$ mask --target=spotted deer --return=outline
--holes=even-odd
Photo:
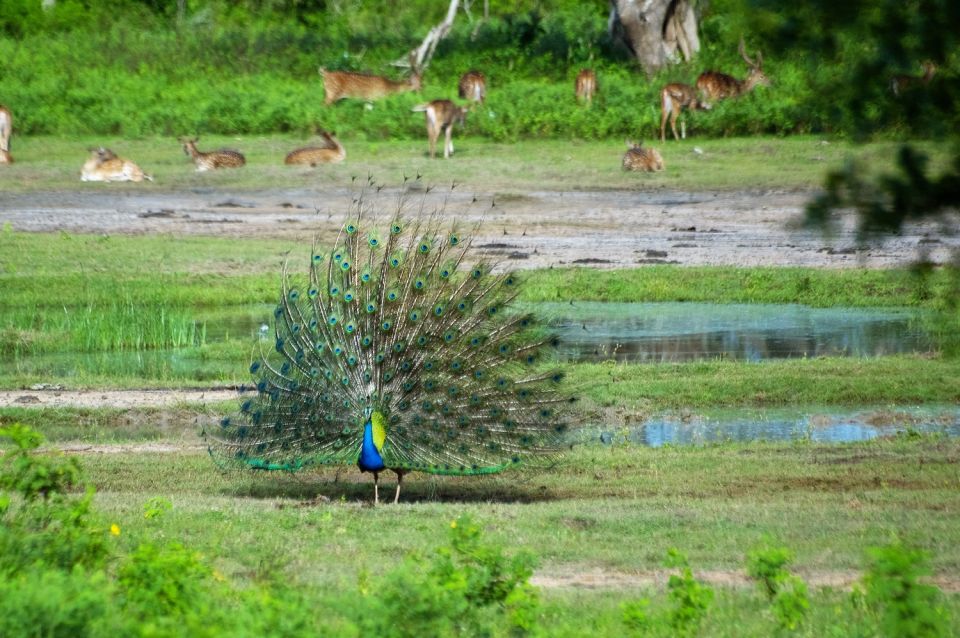
[[[770,86],[770,80],[764,73],[762,69],[763,60],[761,52],[757,52],[755,61],[751,60],[746,54],[744,41],[742,37],[739,44],[738,51],[750,69],[747,76],[744,80],[739,80],[729,75],[713,71],[708,71],[701,73],[696,82],[696,87],[707,101],[717,101],[746,94],[759,85]]]
[[[484,74],[475,70],[470,70],[461,77],[458,84],[458,92],[459,98],[474,102],[483,103],[486,95],[486,84]]]
[[[650,172],[656,172],[664,170],[665,165],[659,152],[653,148],[642,148],[642,141],[638,143],[626,140],[627,150],[623,157],[622,166],[624,170]]]
[[[411,110],[415,112],[424,112],[425,116],[428,136],[430,157],[434,158],[437,139],[441,132],[445,133],[444,158],[448,158],[454,151],[452,140],[452,134],[454,123],[463,125],[470,106],[457,106],[450,100],[436,100],[416,106]]]
[[[585,101],[588,105],[592,103],[592,98],[597,89],[597,80],[595,72],[591,69],[582,69],[578,74],[575,81],[575,99]]]
[[[665,85],[661,91],[661,119],[660,136],[661,142],[665,142],[665,130],[668,116],[674,138],[678,140],[681,138],[677,135],[676,123],[678,118],[684,108],[692,109],[707,110],[712,108],[710,104],[699,97],[696,89],[690,85],[678,83],[672,83]],[[683,137],[685,140],[685,125],[682,124]]]
[[[226,149],[208,152],[200,152],[195,145],[199,138],[180,138],[184,153],[190,157],[195,164],[196,172],[202,172],[224,168],[235,168],[244,166],[246,162],[244,155],[238,151]]]
[[[13,159],[10,153],[10,139],[12,131],[12,115],[10,111],[7,107],[0,105],[0,164],[9,164],[13,163]]]
[[[112,182],[123,181],[140,182],[144,180],[153,181],[152,177],[144,173],[140,167],[132,161],[119,157],[112,151],[102,146],[90,150],[91,155],[81,168],[81,181],[100,182]]]
[[[422,87],[422,79],[421,72],[415,64],[415,56],[411,54],[410,62],[412,71],[410,76],[404,80],[396,81],[377,75],[343,71],[329,71],[322,67],[318,68],[323,80],[325,92],[325,104],[329,105],[342,99],[351,98],[363,99],[369,102],[397,93],[412,91],[420,91]]]
[[[321,130],[320,134],[325,140],[324,146],[315,146],[300,148],[288,153],[285,158],[285,165],[307,165],[314,167],[320,164],[342,162],[346,156],[345,149],[333,133]]]
[[[931,61],[924,61],[921,66],[923,72],[921,76],[903,75],[894,75],[890,81],[890,90],[895,96],[899,96],[902,92],[912,87],[919,85],[927,85],[932,79],[939,68]]]

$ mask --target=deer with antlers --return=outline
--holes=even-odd
[[[351,98],[363,99],[369,102],[394,94],[410,91],[419,91],[422,87],[422,80],[421,71],[415,66],[415,58],[412,54],[410,59],[412,72],[410,76],[404,80],[396,81],[377,75],[343,71],[329,71],[322,67],[318,70],[322,76],[325,92],[325,104],[329,105],[342,99]]]
[[[622,166],[624,170],[643,172],[656,172],[664,170],[665,165],[661,155],[655,148],[642,148],[643,142],[633,142],[628,140],[626,143],[628,149],[624,155],[622,161]]]
[[[13,159],[10,153],[10,138],[12,131],[12,115],[9,109],[0,104],[0,164],[9,164],[13,163]]]
[[[579,101],[583,101],[589,105],[592,103],[592,98],[597,89],[597,80],[595,72],[591,69],[582,69],[578,74],[575,80],[575,98]]]
[[[931,61],[924,61],[921,66],[923,72],[921,76],[903,75],[894,75],[890,81],[890,90],[895,96],[899,96],[902,92],[912,87],[919,85],[927,85],[932,80],[938,69],[937,65]]]
[[[475,70],[470,70],[461,77],[458,84],[458,92],[459,98],[470,101],[480,103],[484,102],[486,94],[486,84],[484,74]]]
[[[202,172],[224,168],[233,168],[245,166],[246,161],[244,155],[238,151],[225,149],[209,152],[202,152],[198,150],[196,144],[199,138],[180,138],[180,142],[186,155],[190,156],[196,167],[196,172]]]
[[[441,132],[445,133],[444,158],[448,158],[453,153],[452,134],[454,124],[458,123],[462,126],[465,122],[465,118],[470,106],[458,106],[450,100],[435,100],[428,103],[415,106],[412,110],[416,112],[425,112],[425,117],[429,142],[430,156],[432,160],[435,156],[435,149],[437,140]]]
[[[738,96],[748,93],[758,85],[769,86],[771,81],[764,73],[762,67],[763,61],[761,51],[756,52],[756,61],[750,59],[746,54],[744,41],[742,37],[739,44],[738,51],[750,69],[747,77],[743,80],[739,80],[729,75],[713,71],[706,71],[699,76],[696,82],[696,86],[705,99],[715,101]]]
[[[325,142],[323,146],[314,146],[297,149],[289,153],[285,158],[285,165],[308,165],[312,167],[325,163],[337,163],[343,161],[346,156],[345,149],[332,132],[320,131],[320,135],[324,138]]]
[[[678,118],[684,108],[696,110],[708,110],[712,108],[710,104],[699,97],[696,89],[690,85],[678,83],[672,83],[665,85],[661,91],[661,119],[660,136],[661,142],[665,142],[665,130],[668,117],[670,118],[670,123],[673,135],[676,140],[680,139],[677,133],[676,124]],[[681,124],[684,140],[685,138],[685,123]]]

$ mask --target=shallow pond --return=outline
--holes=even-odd
[[[813,408],[729,410],[694,414],[669,414],[655,416],[639,424],[616,429],[589,426],[577,430],[574,441],[578,443],[602,445],[632,444],[653,447],[668,445],[698,445],[728,441],[742,442],[757,441],[809,441],[823,443],[839,443],[861,441],[886,436],[932,434],[960,437],[960,406],[924,406],[920,407],[896,407],[856,408],[845,410]]]

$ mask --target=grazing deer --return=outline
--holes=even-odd
[[[91,156],[84,164],[81,170],[81,181],[105,182],[124,181],[140,182],[146,180],[153,181],[152,177],[146,174],[132,161],[119,157],[110,150],[101,146],[91,150]]]
[[[699,98],[695,88],[686,84],[672,83],[663,87],[661,91],[661,107],[662,111],[660,133],[661,142],[665,142],[665,129],[667,120],[669,115],[672,132],[675,139],[679,140],[676,127],[676,122],[683,108],[706,110],[711,109],[711,105]],[[684,140],[685,138],[685,126],[682,125]]]
[[[10,149],[9,142],[12,131],[12,115],[9,109],[4,106],[0,105],[0,164],[8,164],[13,163],[13,159],[9,151]]]
[[[890,89],[895,96],[899,96],[904,91],[919,84],[926,85],[932,80],[938,69],[935,63],[931,61],[924,61],[921,66],[923,72],[922,76],[902,75],[894,75],[890,81]]]
[[[583,69],[578,74],[575,81],[575,95],[576,99],[585,101],[588,105],[592,103],[592,98],[597,89],[597,81],[595,72],[591,69]]]
[[[190,156],[196,167],[196,173],[224,168],[234,168],[244,166],[246,161],[244,155],[237,151],[225,149],[209,152],[200,152],[195,145],[199,138],[179,138],[180,142],[186,155]]]
[[[656,149],[650,148],[646,149],[642,148],[642,141],[638,143],[630,141],[625,141],[628,148],[623,157],[622,164],[623,169],[633,171],[656,172],[664,170],[665,165],[660,154]]]
[[[461,99],[481,103],[485,101],[486,87],[485,76],[481,72],[474,70],[470,70],[460,78],[458,86],[458,94]]]
[[[419,91],[422,87],[422,78],[421,73],[414,63],[414,58],[411,54],[411,74],[406,80],[396,81],[376,75],[342,71],[329,71],[322,67],[318,68],[323,80],[325,92],[325,104],[329,105],[344,98],[360,98],[368,102],[394,94],[409,91]]]
[[[769,86],[770,81],[762,69],[763,60],[761,52],[757,52],[756,61],[751,60],[746,54],[744,41],[741,37],[738,50],[741,56],[751,69],[745,80],[739,80],[729,75],[713,71],[706,71],[699,76],[696,82],[696,87],[707,101],[715,101],[742,95],[751,91],[758,85]]]
[[[293,151],[286,155],[285,164],[290,165],[308,165],[314,168],[317,164],[342,162],[346,156],[345,149],[333,133],[321,130],[320,134],[325,140],[325,145],[300,148]]]
[[[452,132],[455,122],[464,125],[469,106],[459,107],[449,100],[436,100],[416,106],[411,111],[418,112],[424,112],[425,116],[429,143],[431,159],[435,157],[436,142],[441,132],[445,132],[444,158],[448,158],[454,151],[452,140]]]

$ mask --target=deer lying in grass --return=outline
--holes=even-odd
[[[448,158],[454,151],[452,140],[452,132],[455,122],[464,125],[469,106],[458,106],[449,100],[436,100],[416,106],[411,110],[415,112],[424,112],[425,114],[430,153],[431,158],[435,157],[436,142],[441,132],[445,132],[444,158]]]
[[[679,140],[676,127],[676,121],[684,108],[704,110],[711,110],[711,104],[699,98],[695,88],[686,84],[672,83],[663,87],[661,91],[661,119],[660,136],[661,142],[665,142],[665,130],[668,117],[670,118],[670,124],[674,138]],[[685,138],[685,126],[682,125],[684,140]]]
[[[13,159],[9,152],[10,150],[9,142],[12,131],[12,115],[9,109],[4,106],[0,105],[0,164],[9,164],[13,163]]]
[[[890,89],[895,96],[899,96],[904,91],[912,87],[919,85],[927,85],[932,79],[939,68],[931,61],[924,61],[921,66],[923,72],[921,76],[903,75],[894,75],[890,81]]]
[[[486,84],[484,75],[480,72],[475,70],[470,70],[461,77],[458,84],[458,95],[462,99],[474,102],[483,103],[486,95]]]
[[[90,150],[91,156],[84,164],[81,170],[81,181],[104,182],[126,181],[139,182],[146,180],[153,181],[152,177],[146,174],[132,161],[119,157],[110,150],[101,146]]]
[[[628,148],[623,157],[622,164],[623,169],[633,171],[656,172],[664,170],[665,165],[660,154],[656,149],[650,148],[646,149],[642,148],[642,141],[638,143],[630,141],[625,141]]]
[[[334,134],[326,131],[321,131],[320,135],[325,139],[325,144],[321,146],[315,146],[300,148],[288,153],[285,159],[285,165],[307,165],[314,167],[318,164],[342,162],[346,156],[345,150]]]
[[[186,155],[190,156],[196,167],[196,172],[201,172],[226,168],[244,167],[246,160],[242,153],[233,150],[225,149],[209,152],[200,152],[195,145],[199,138],[180,138],[180,142]]]
[[[706,71],[699,76],[696,82],[696,87],[707,101],[716,101],[745,94],[753,90],[758,85],[769,86],[770,82],[762,69],[763,60],[761,52],[757,52],[756,61],[751,60],[746,54],[744,41],[741,37],[738,50],[741,56],[751,69],[744,80],[739,80],[729,75],[713,71]]]
[[[344,98],[356,98],[371,101],[397,93],[409,91],[419,91],[422,86],[422,75],[415,65],[411,55],[411,66],[413,70],[410,76],[404,80],[396,81],[377,75],[340,71],[329,71],[321,66],[319,71],[322,77],[325,91],[325,104],[329,105]]]
[[[588,105],[592,103],[592,98],[597,89],[597,81],[595,73],[592,69],[583,69],[578,74],[575,81],[575,99],[585,101]]]

